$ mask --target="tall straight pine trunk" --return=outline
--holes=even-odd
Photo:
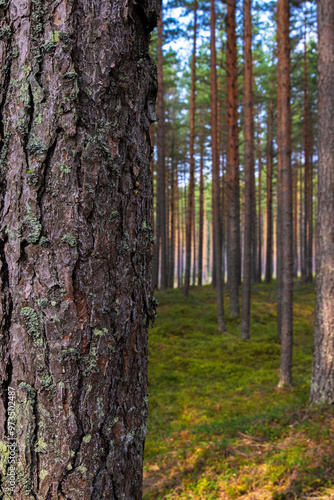
[[[0,198],[1,237],[0,242],[1,278],[0,309],[0,377],[1,497],[17,499],[142,499],[142,467],[148,405],[147,382],[147,331],[149,319],[154,316],[154,301],[151,296],[152,186],[150,167],[150,123],[155,120],[156,75],[148,52],[149,34],[157,22],[158,1],[146,0],[139,5],[122,0],[68,2],[0,2],[1,25],[8,35],[0,40],[0,139],[1,159]],[[16,444],[13,488],[8,477],[8,429]],[[10,406],[14,402],[16,423],[8,428]]]
[[[240,202],[239,177],[238,126],[238,107],[237,56],[236,33],[236,0],[228,0],[227,7],[227,53],[226,60],[227,82],[227,186],[228,208],[227,238],[228,276],[228,284],[230,299],[230,316],[236,316],[239,314],[239,288],[241,263],[240,252]]]
[[[316,313],[314,335],[314,350],[313,369],[310,393],[310,402],[315,403],[334,403],[334,369],[333,365],[334,349],[334,295],[333,291],[334,275],[334,243],[333,239],[334,229],[334,127],[333,119],[334,111],[334,96],[333,92],[334,84],[334,4],[325,0],[319,0],[318,5],[318,133],[319,162],[318,171],[318,208],[317,231],[317,274]]]
[[[186,267],[185,272],[184,295],[188,297],[190,282],[191,264],[192,242],[192,237],[194,234],[194,228],[195,186],[195,168],[194,151],[195,129],[195,103],[196,81],[196,46],[197,24],[197,0],[194,0],[194,22],[193,45],[191,71],[191,84],[190,107],[190,131],[189,154],[189,179],[188,202],[186,226]],[[193,248],[195,243],[194,236],[193,238]]]
[[[242,309],[241,332],[241,336],[244,340],[250,337],[250,300],[251,288],[252,266],[252,244],[253,214],[252,212],[253,204],[254,152],[253,94],[252,75],[252,47],[251,49],[252,37],[251,8],[251,0],[244,0],[243,4],[244,26],[244,68],[243,91],[244,127],[244,146],[245,168],[245,201],[244,234],[243,280],[242,293]]]
[[[289,27],[289,0],[277,0],[277,33],[278,67],[277,73],[278,131],[279,179],[278,178],[279,200],[278,208],[279,212],[279,225],[278,229],[280,264],[277,271],[281,274],[278,281],[279,290],[278,297],[278,313],[280,317],[281,359],[279,382],[279,387],[290,385],[292,381],[292,327],[293,305],[293,236],[292,213],[292,183],[291,160],[291,121],[290,98],[290,50]]]
[[[158,22],[157,64],[158,66],[158,88],[157,109],[158,113],[157,134],[157,181],[156,204],[156,226],[152,284],[155,289],[159,284],[159,268],[160,270],[160,281],[161,289],[165,290],[168,286],[167,255],[167,234],[166,211],[166,177],[165,154],[165,121],[164,98],[163,73],[163,54],[162,50],[163,40],[163,8],[161,7]]]
[[[215,28],[216,23],[215,14],[215,0],[211,0],[210,17],[211,40],[210,44],[211,56],[210,60],[211,68],[211,129],[212,151],[212,203],[213,225],[214,264],[215,268],[216,278],[217,309],[218,321],[218,327],[221,331],[225,330],[223,294],[222,260],[221,241],[220,208],[220,177],[219,166],[218,143],[217,116],[217,86],[216,63]]]

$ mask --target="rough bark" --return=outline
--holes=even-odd
[[[280,200],[278,207],[280,216],[279,221],[280,257],[281,261],[279,267],[280,277],[278,294],[281,335],[281,360],[279,382],[279,387],[290,385],[292,381],[292,330],[293,296],[293,254],[292,197],[291,152],[291,121],[290,98],[290,50],[289,27],[289,0],[277,0],[277,44],[278,54],[277,89],[278,111],[278,149],[280,174],[279,179]]]
[[[213,229],[214,261],[216,276],[217,310],[218,318],[218,327],[221,331],[225,330],[224,308],[223,297],[222,260],[221,243],[220,206],[220,176],[219,167],[217,118],[217,86],[216,63],[215,28],[215,0],[211,0],[210,18],[211,38],[210,46],[211,54],[210,62],[211,66],[211,131],[212,153],[212,197]]]
[[[314,336],[314,350],[313,369],[310,394],[310,402],[315,403],[334,403],[334,397],[334,248],[334,200],[333,196],[334,188],[334,126],[333,122],[334,106],[334,63],[334,4],[325,0],[319,0],[318,5],[318,139],[319,156],[318,177],[318,207],[317,230],[317,277],[316,314]]]
[[[252,51],[251,47],[252,39],[251,6],[251,0],[244,0],[243,4],[244,26],[244,53],[243,51],[244,63],[243,96],[244,124],[244,141],[245,195],[244,237],[243,272],[242,303],[241,337],[247,340],[250,336],[250,305],[251,287],[252,265],[252,244],[253,212],[252,214],[253,202],[254,154],[253,98],[252,71]]]
[[[227,52],[226,61],[227,83],[227,174],[228,217],[227,239],[228,275],[228,284],[230,299],[230,316],[236,316],[239,314],[239,288],[241,260],[240,257],[240,208],[239,175],[238,131],[238,108],[237,65],[236,26],[236,0],[229,0],[227,4]]]
[[[132,1],[44,1],[0,1],[1,30],[0,51],[0,133],[1,137],[0,212],[1,226],[0,251],[0,377],[1,497],[8,489],[8,440],[9,387],[15,392],[16,487],[6,498],[25,499],[141,499],[143,449],[146,432],[148,400],[147,391],[147,326],[154,313],[154,301],[150,294],[151,284],[152,230],[151,226],[152,184],[150,169],[150,122],[155,120],[156,75],[148,54],[149,34],[156,23],[158,1],[148,0],[137,4]]]

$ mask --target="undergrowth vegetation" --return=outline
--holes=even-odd
[[[215,293],[211,287],[193,288],[188,299],[184,299],[180,289],[156,294],[160,304],[155,327],[150,330],[149,347],[149,427],[145,449],[144,476],[144,499],[232,499],[239,498],[253,500],[334,499],[334,444],[332,440],[334,428],[334,407],[308,407],[308,396],[312,362],[313,330],[315,295],[313,286],[296,281],[294,299],[294,329],[293,388],[277,390],[280,356],[280,345],[276,331],[276,283],[253,285],[251,317],[251,339],[245,342],[240,339],[240,319],[226,317],[227,331],[221,335],[216,326],[216,312]],[[228,312],[228,296],[224,307]]]

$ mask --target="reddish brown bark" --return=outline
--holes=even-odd
[[[310,402],[315,403],[327,403],[332,404],[334,400],[334,345],[333,341],[334,327],[334,242],[333,238],[334,230],[334,130],[333,120],[334,110],[334,96],[333,92],[334,84],[334,3],[326,0],[319,0],[318,5],[318,141],[319,158],[318,175],[318,207],[317,230],[317,279],[316,314],[314,336],[314,352],[313,369],[310,393]]]
[[[227,83],[227,181],[228,213],[227,242],[228,276],[228,284],[230,299],[230,315],[235,316],[239,314],[239,289],[241,260],[240,257],[240,205],[239,174],[238,127],[238,112],[237,63],[236,26],[236,0],[228,0],[227,5],[227,50],[226,61]]]
[[[250,337],[250,303],[251,287],[252,265],[252,257],[253,203],[253,199],[254,193],[253,189],[254,169],[254,153],[253,94],[252,61],[252,51],[251,47],[252,39],[251,6],[251,0],[244,0],[243,4],[244,26],[244,53],[243,51],[244,63],[243,96],[244,124],[244,146],[245,168],[245,205],[244,228],[243,276],[242,297],[242,309],[241,332],[241,338],[246,339]]]
[[[292,247],[293,239],[292,216],[292,186],[291,163],[291,121],[290,98],[290,50],[289,27],[289,0],[277,0],[277,34],[278,68],[277,75],[278,129],[277,133],[278,139],[279,171],[279,192],[280,200],[278,206],[280,217],[279,221],[280,255],[281,262],[279,268],[280,273],[278,298],[279,304],[281,347],[281,360],[279,382],[279,387],[290,385],[292,381],[292,330],[293,288],[293,251]]]
[[[210,45],[211,55],[210,61],[211,67],[211,130],[212,152],[212,200],[213,224],[214,263],[216,275],[217,308],[218,320],[218,328],[223,331],[225,328],[223,292],[222,268],[221,261],[222,257],[221,246],[220,203],[220,182],[219,161],[217,135],[218,134],[217,125],[217,86],[216,63],[215,28],[215,0],[211,0],[210,17],[211,39]]]

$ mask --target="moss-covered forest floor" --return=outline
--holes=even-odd
[[[280,355],[280,346],[276,332],[276,283],[253,285],[251,339],[245,342],[240,339],[240,320],[227,318],[227,332],[221,334],[216,327],[215,293],[209,286],[191,290],[189,298],[185,301],[179,289],[156,294],[160,304],[155,327],[150,330],[149,349],[150,356],[149,371],[149,427],[145,450],[144,477],[144,499],[247,499],[251,500],[334,499],[334,407],[309,407],[307,403],[312,362],[313,329],[315,297],[314,287],[295,281],[294,327],[293,388],[277,390]],[[228,311],[228,296],[224,307]]]

